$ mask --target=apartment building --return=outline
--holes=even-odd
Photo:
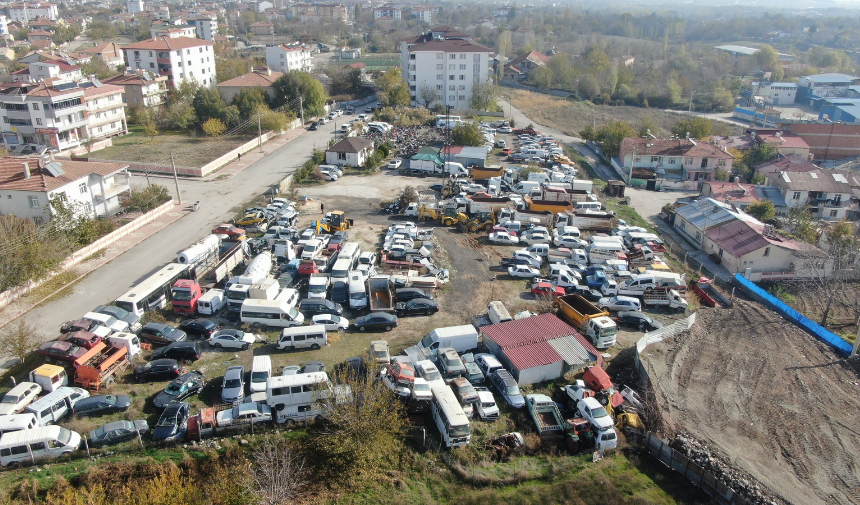
[[[51,20],[55,20],[59,19],[58,9],[56,4],[46,3],[25,3],[12,4],[7,7],[8,16],[10,21],[16,21],[25,24],[39,17],[43,17]]]
[[[195,28],[197,38],[205,40],[213,41],[218,32],[217,15],[210,13],[202,13],[188,19],[188,23]]]
[[[313,68],[312,53],[310,48],[298,45],[289,45],[281,44],[266,47],[266,65],[276,72],[288,72],[294,70],[305,71],[309,71]]]
[[[127,12],[131,14],[139,13],[140,12],[144,12],[144,4],[143,0],[126,0],[126,4]]]
[[[166,104],[168,91],[167,82],[167,76],[163,75],[158,75],[145,70],[138,70],[136,71],[128,71],[123,75],[113,77],[105,80],[105,84],[111,84],[123,87],[123,100],[127,106],[131,107],[140,106],[151,108],[160,106]]]
[[[392,5],[388,4],[374,9],[374,20],[377,20],[381,18],[385,17],[396,20],[402,20],[402,13],[400,5]]]
[[[150,30],[151,36],[154,38],[164,37],[171,38],[187,37],[188,38],[196,38],[197,34],[197,30],[194,26],[188,25],[155,24],[154,24]]]
[[[212,87],[216,84],[214,42],[195,38],[183,37],[172,38],[166,37],[160,37],[134,43],[123,47],[127,66],[134,70],[147,70],[167,77],[168,86],[171,90],[187,80],[193,80],[205,86]]]
[[[82,79],[82,67],[78,65],[73,65],[63,62],[52,61],[50,62],[37,62],[29,63],[28,68],[23,69],[10,73],[11,82],[25,82],[36,83],[46,79],[77,80]]]
[[[84,87],[84,98],[87,109],[86,117],[88,121],[87,128],[88,137],[94,139],[114,136],[128,133],[123,98],[124,87],[118,85],[104,84],[94,81],[92,86]]]
[[[0,116],[2,116],[2,133],[7,149],[19,144],[34,144],[46,146],[53,150],[60,150],[79,146],[88,136],[87,128],[88,122],[84,91],[77,83],[51,84],[51,80],[38,83],[26,83],[22,82],[5,84],[0,87]]]
[[[423,35],[401,40],[401,64],[402,74],[409,87],[412,106],[426,105],[419,102],[418,90],[428,85],[436,91],[437,100],[429,106],[439,103],[444,106],[452,106],[458,110],[469,109],[471,101],[473,85],[488,82],[492,50],[482,45],[471,42],[467,35],[447,27],[438,27]]]

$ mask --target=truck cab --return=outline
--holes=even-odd
[[[196,280],[186,279],[180,279],[175,282],[171,291],[172,303],[175,314],[194,314],[197,306],[197,302],[203,294],[201,286]]]
[[[130,333],[122,332],[111,335],[106,338],[107,342],[112,346],[118,348],[125,348],[127,352],[128,360],[132,361],[141,354],[141,347],[139,338],[136,334]]]

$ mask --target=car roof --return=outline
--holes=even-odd
[[[150,362],[153,366],[156,365],[178,365],[178,361],[174,359],[158,359]]]
[[[240,376],[240,377],[244,375],[244,367],[240,365],[236,365],[238,366],[232,366],[228,368],[225,372],[225,378],[229,375],[234,376]]]

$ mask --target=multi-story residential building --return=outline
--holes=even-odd
[[[467,35],[447,27],[438,27],[423,35],[401,40],[401,64],[402,74],[409,87],[411,104],[414,106],[439,104],[460,110],[469,109],[472,97],[472,86],[488,82],[492,50],[482,45],[471,42]],[[428,85],[436,91],[437,100],[431,104],[420,103],[418,90]]]
[[[175,88],[187,80],[194,80],[205,86],[212,87],[216,84],[214,42],[194,38],[184,37],[171,38],[165,37],[160,37],[134,43],[123,48],[128,67],[135,70],[140,69],[167,76],[168,88]]]
[[[0,15],[0,38],[5,39],[10,38],[10,33],[8,27],[8,19],[6,15]]]
[[[145,70],[129,71],[122,75],[106,79],[105,83],[124,87],[123,100],[128,107],[135,107],[139,106],[153,108],[166,104],[168,91],[166,75],[158,75]]]
[[[134,14],[141,12],[144,12],[144,4],[143,0],[126,0],[127,13]]]
[[[188,19],[189,24],[195,28],[197,38],[205,40],[213,41],[218,32],[217,16],[213,13],[202,13]]]
[[[326,3],[299,3],[290,5],[291,13],[291,17],[296,18],[301,21],[319,22],[322,19],[347,23],[351,20],[353,9],[342,4]]]
[[[84,97],[84,90],[75,83],[52,84],[42,83],[11,83],[0,88],[0,100],[4,141],[7,148],[20,144],[31,144],[44,145],[56,151],[79,146],[87,137],[87,108]]]
[[[274,25],[269,22],[258,22],[250,25],[250,30],[253,35],[261,36],[274,35]]]
[[[150,31],[153,38],[165,37],[170,38],[177,38],[181,37],[196,38],[197,34],[197,30],[194,26],[188,25],[155,24],[151,26]]]
[[[22,69],[11,73],[11,78],[12,82],[27,82],[34,83],[39,82],[45,79],[56,79],[77,81],[82,78],[82,67],[78,65],[71,65],[67,63],[54,61],[28,63],[28,68]]]
[[[421,22],[427,23],[431,23],[433,14],[438,13],[439,9],[439,6],[423,5],[414,5],[411,9],[411,15],[416,18]]]
[[[846,218],[852,194],[852,184],[853,178],[848,174],[823,170],[804,172],[774,172],[767,176],[767,184],[779,188],[788,208],[796,208],[809,206],[814,218],[826,220],[842,220]]]
[[[311,49],[305,46],[280,44],[266,47],[266,65],[272,69],[279,72],[288,72],[293,70],[310,71],[313,65]]]
[[[55,20],[59,19],[58,9],[56,4],[46,3],[25,3],[12,4],[7,7],[8,15],[10,21],[16,21],[25,24],[39,17],[44,17],[51,20]]]
[[[119,135],[128,133],[123,98],[124,87],[108,84],[101,84],[84,87],[84,97],[87,108],[87,130],[89,138],[94,139]]]
[[[374,20],[376,20],[385,17],[396,20],[401,20],[402,18],[401,9],[399,5],[392,5],[388,4],[374,9]]]
[[[705,142],[688,139],[676,139],[624,138],[621,143],[619,156],[611,160],[613,167],[629,179],[629,175],[634,168],[646,169],[668,178],[673,177],[688,181],[706,181],[715,180],[715,170],[730,171],[734,157],[722,148]]]
[[[159,9],[155,13],[155,17],[160,20],[166,21],[171,19],[169,6],[163,5],[157,8]]]
[[[98,56],[109,66],[113,68],[125,62],[122,49],[119,45],[113,42],[106,42],[80,51],[80,52],[94,56]]]

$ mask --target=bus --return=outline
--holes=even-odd
[[[433,398],[431,404],[431,413],[445,445],[450,448],[467,445],[470,441],[470,426],[468,418],[450,387],[442,383],[430,383]]]
[[[171,289],[177,280],[187,277],[189,265],[178,263],[170,263],[148,277],[116,300],[115,304],[119,307],[137,315],[142,316],[146,311],[164,308],[171,297]]]

